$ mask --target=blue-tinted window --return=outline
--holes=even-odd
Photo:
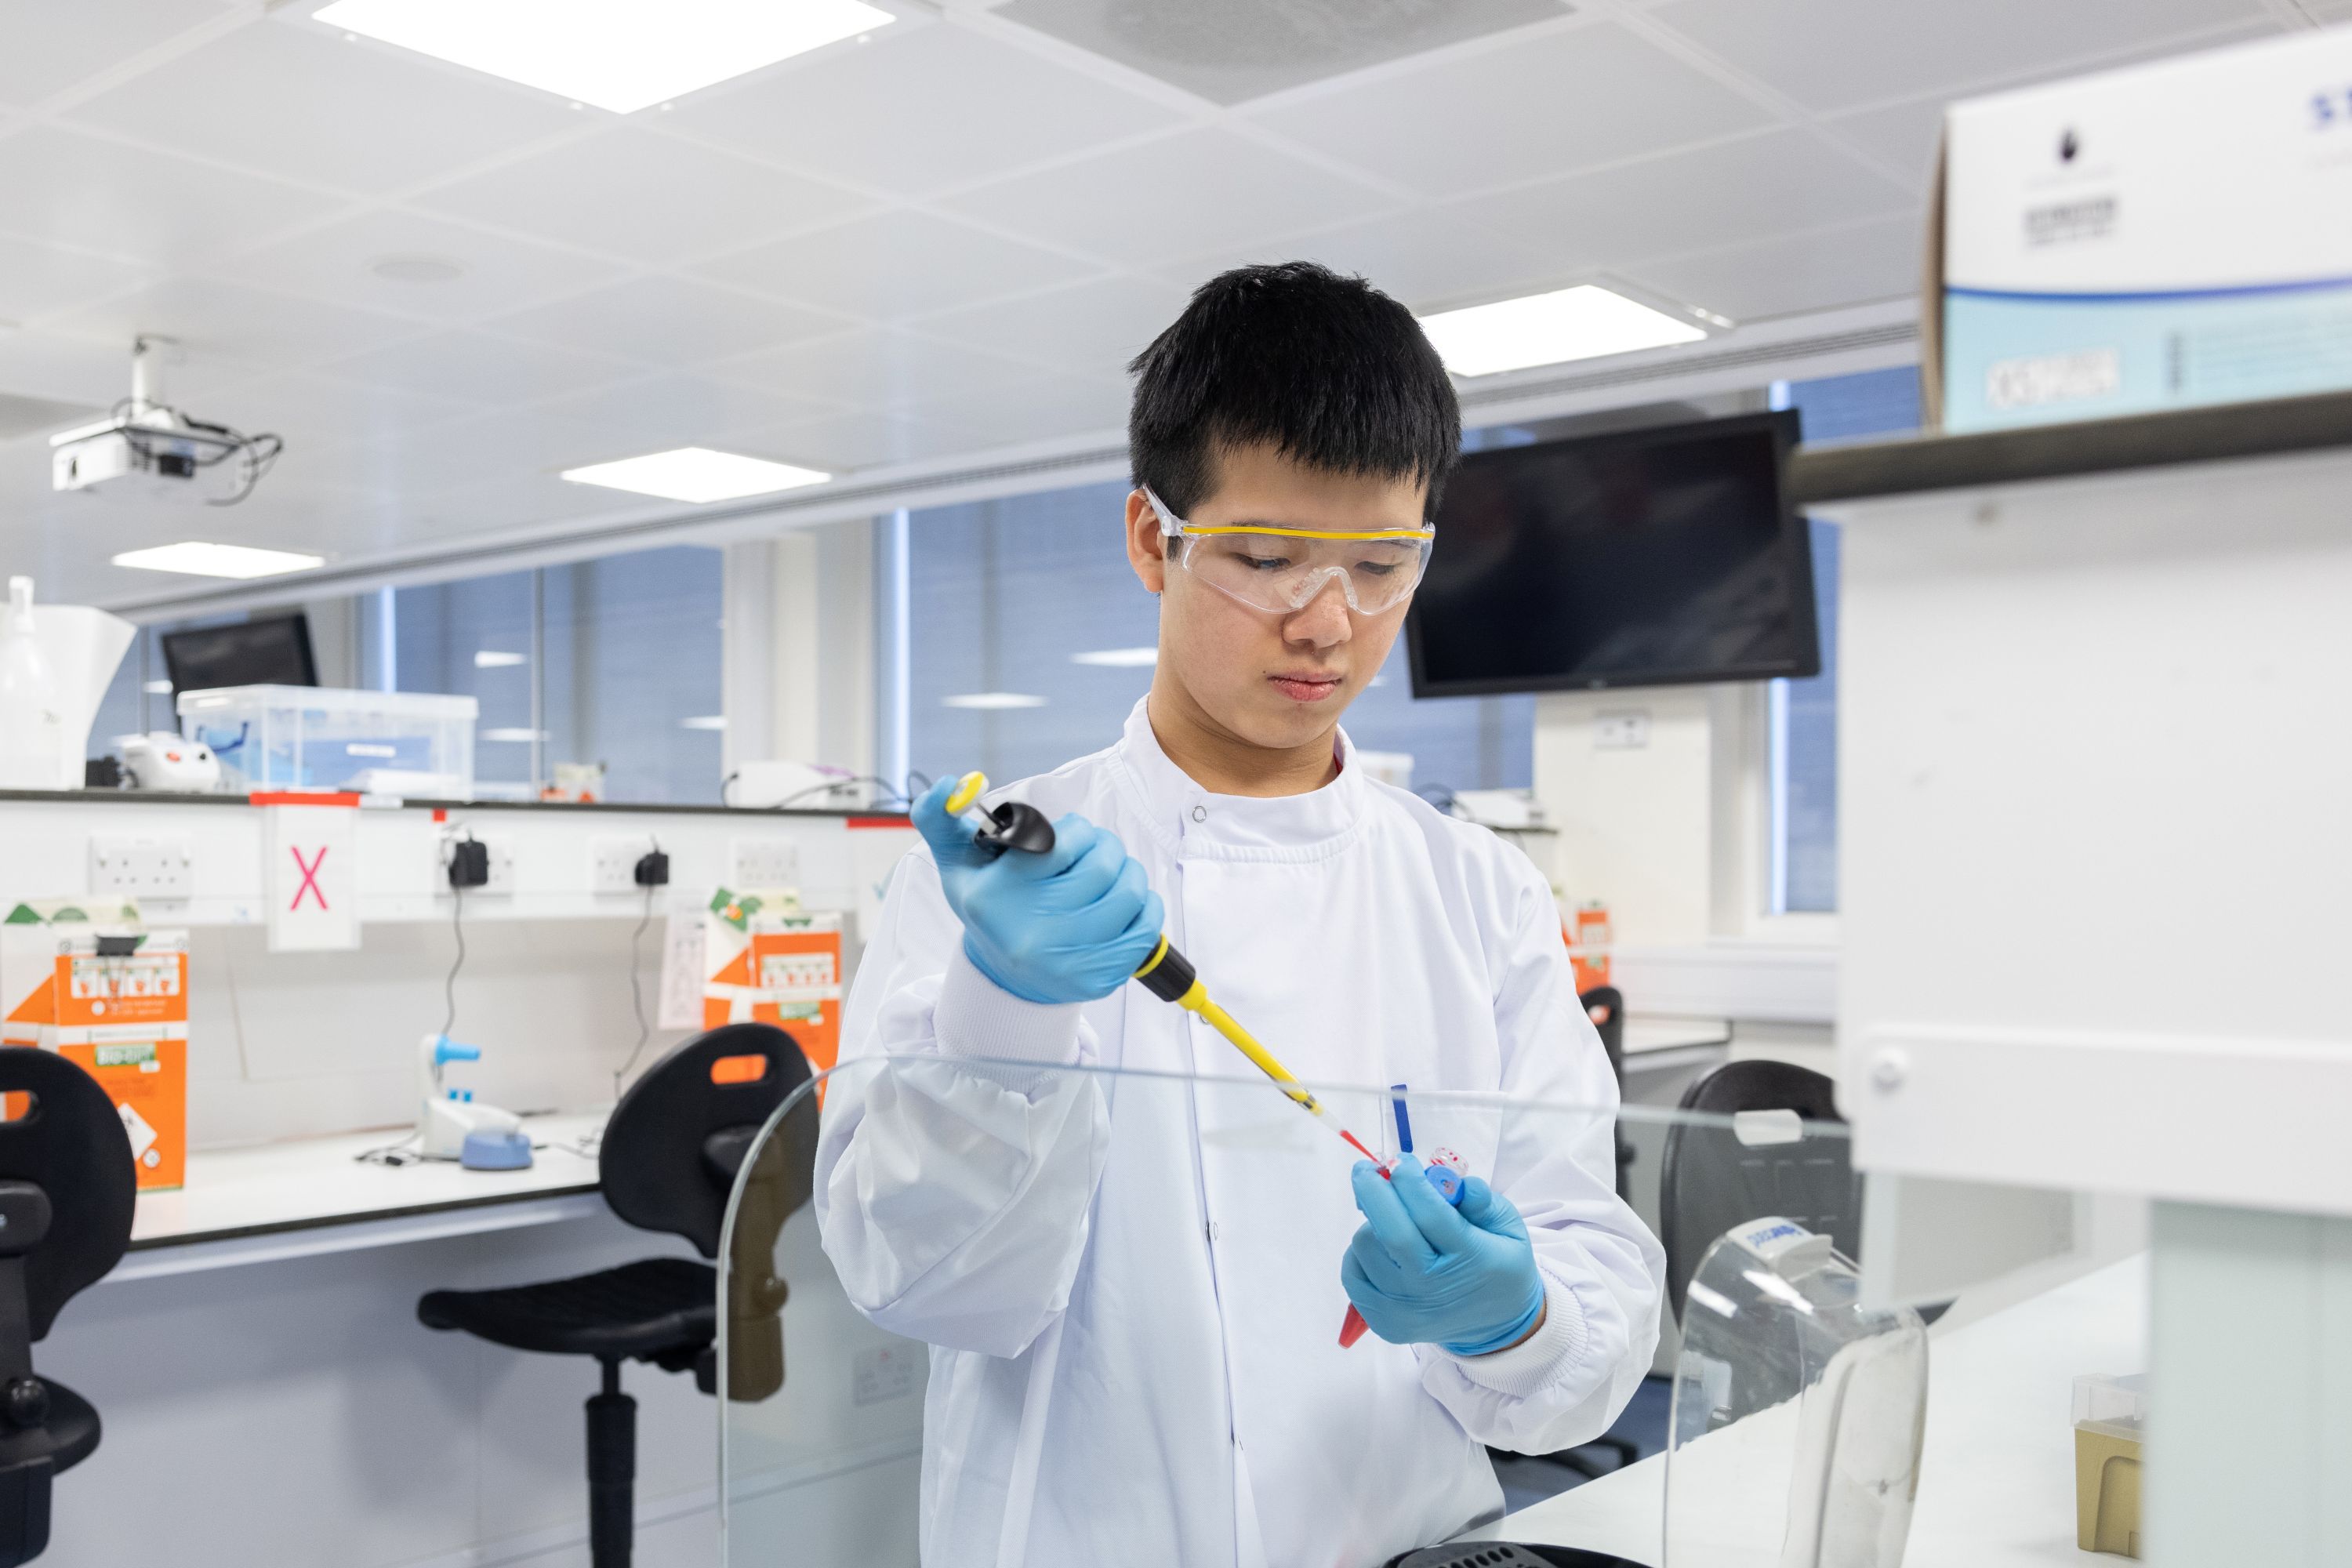
[[[1774,681],[1768,695],[1770,718],[1770,912],[1830,912],[1837,908],[1837,621],[1841,542],[1837,525],[1815,520],[1811,526],[1822,659],[1822,673],[1808,679]],[[1774,388],[1776,405],[1799,409],[1807,443],[1891,435],[1916,428],[1919,416],[1917,372],[1905,368],[1781,384]]]

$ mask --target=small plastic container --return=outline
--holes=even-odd
[[[2142,1446],[2147,1414],[2146,1375],[2084,1374],[2074,1379],[2073,1394],[2079,1550],[2140,1557]]]
[[[349,792],[438,799],[471,800],[474,791],[473,745],[478,704],[472,697],[269,685],[183,691],[176,702],[183,735],[206,744],[222,763],[226,788],[244,791]]]

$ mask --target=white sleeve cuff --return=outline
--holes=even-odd
[[[1518,1345],[1483,1355],[1459,1356],[1445,1352],[1467,1380],[1510,1398],[1527,1398],[1552,1381],[1561,1369],[1580,1358],[1587,1334],[1583,1315],[1572,1293],[1558,1280],[1547,1279],[1545,1321],[1533,1335]]]
[[[1081,1004],[1051,1005],[1030,1002],[999,987],[972,963],[960,940],[954,945],[934,1007],[934,1031],[942,1055],[1058,1065],[1073,1065],[1080,1059]]]

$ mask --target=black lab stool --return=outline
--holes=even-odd
[[[80,1394],[34,1372],[30,1346],[46,1336],[64,1302],[112,1269],[127,1247],[134,1215],[136,1171],[129,1140],[110,1096],[80,1067],[58,1054],[25,1047],[0,1047],[0,1089],[15,1119],[0,1122],[0,1568],[15,1568],[41,1555],[48,1542],[52,1479],[95,1451],[101,1433],[98,1413]]]
[[[622,1363],[635,1359],[671,1372],[692,1371],[702,1392],[717,1392],[717,1271],[710,1262],[656,1257],[575,1278],[484,1290],[437,1290],[422,1297],[417,1315],[430,1329],[458,1330],[516,1350],[594,1356],[602,1367],[602,1390],[586,1401],[591,1558],[593,1568],[626,1568],[632,1550],[635,1401],[621,1390]],[[631,1226],[685,1237],[707,1260],[717,1257],[729,1193],[769,1116],[813,1075],[791,1037],[767,1024],[733,1024],[711,1030],[680,1046],[646,1072],[615,1105],[599,1145],[599,1181],[608,1206]],[[783,1384],[781,1309],[787,1292],[774,1274],[774,1247],[781,1225],[810,1196],[817,1115],[814,1096],[805,1096],[761,1150],[742,1198],[730,1276],[728,1394],[739,1401],[764,1398]]]

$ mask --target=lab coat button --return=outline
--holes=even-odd
[[[1191,813],[1192,820],[1196,823],[1204,822],[1207,815],[1205,806],[1195,803]]]

